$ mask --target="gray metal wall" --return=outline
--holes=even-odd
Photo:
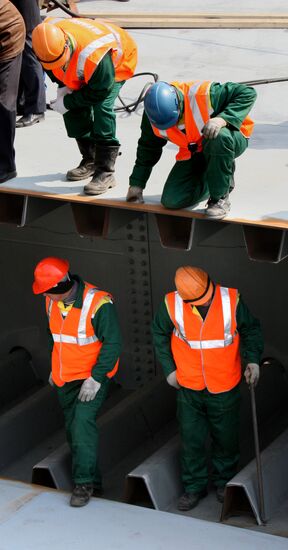
[[[174,288],[173,278],[177,267],[186,264],[197,265],[207,269],[213,279],[223,284],[239,288],[253,313],[261,319],[265,335],[266,347],[265,354],[274,355],[286,365],[286,324],[284,320],[288,304],[286,285],[288,270],[287,258],[276,264],[252,261],[248,258],[240,225],[221,224],[221,230],[202,240],[189,251],[169,249],[161,246],[154,215],[140,214],[127,223],[122,211],[113,210],[115,229],[107,239],[92,237],[82,237],[77,233],[70,206],[65,205],[22,228],[6,224],[0,225],[0,247],[2,308],[0,335],[0,358],[16,345],[21,345],[30,351],[40,376],[45,379],[49,372],[49,361],[47,352],[46,323],[43,298],[34,296],[31,289],[34,265],[42,258],[49,255],[58,255],[70,259],[72,273],[78,273],[86,279],[111,292],[115,296],[124,342],[119,381],[126,387],[136,387],[153,378],[156,372],[150,334],[150,321],[165,292]]]

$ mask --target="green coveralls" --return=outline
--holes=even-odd
[[[99,145],[118,146],[119,142],[116,136],[116,116],[114,110],[114,104],[117,97],[124,82],[115,82],[115,72],[110,52],[108,52],[98,65],[88,83],[78,90],[64,96],[64,105],[68,112],[63,117],[68,136],[75,139],[86,138],[90,141]],[[64,86],[62,82],[58,81],[51,71],[46,71],[52,81],[57,82],[60,86]]]
[[[103,344],[96,363],[91,374],[95,380],[101,384],[100,389],[96,395],[95,399],[87,402],[81,402],[78,397],[83,380],[78,380],[67,382],[61,387],[56,387],[58,398],[64,414],[67,439],[72,452],[72,478],[75,484],[92,483],[97,488],[101,488],[101,477],[97,466],[98,450],[98,432],[96,421],[98,413],[106,397],[110,382],[106,375],[114,366],[120,354],[121,338],[115,307],[112,303],[104,303],[97,311],[94,317],[91,321],[97,337]],[[84,285],[83,280],[73,274],[73,279],[77,281],[79,285],[76,300],[73,307],[82,309]],[[52,334],[49,330],[53,346]]]
[[[213,110],[211,117],[221,117],[227,122],[227,126],[221,129],[216,139],[203,139],[203,151],[199,153],[194,153],[189,160],[176,162],[169,174],[165,184],[161,199],[162,204],[167,208],[175,209],[189,207],[209,197],[216,201],[228,193],[232,179],[234,167],[234,160],[244,152],[248,145],[248,140],[241,134],[239,130],[244,119],[248,114],[256,99],[256,93],[254,89],[243,85],[229,82],[222,85],[218,83],[212,83],[210,91],[210,99]],[[137,154],[134,168],[130,177],[130,186],[138,186],[144,189],[154,166],[161,158],[163,147],[167,144],[166,140],[155,135],[147,116],[144,111],[141,124],[141,136],[138,142]]]
[[[177,392],[177,415],[180,428],[181,444],[181,470],[182,480],[185,492],[199,493],[207,487],[208,476],[205,443],[209,432],[212,440],[211,455],[213,469],[212,478],[215,485],[221,487],[225,485],[236,473],[239,456],[239,418],[240,396],[239,384],[231,390],[216,394],[210,393],[207,388],[199,391],[182,387]],[[263,339],[259,321],[252,316],[240,296],[236,312],[237,326],[240,336],[240,348],[242,361],[246,364],[250,362],[259,363],[260,357],[263,351]],[[153,339],[157,357],[162,366],[166,378],[176,367],[171,350],[171,336],[174,326],[169,316],[165,302],[162,302],[155,316],[152,326]],[[214,367],[221,368],[221,364]]]

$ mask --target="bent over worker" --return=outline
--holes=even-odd
[[[70,275],[68,261],[58,257],[46,257],[37,264],[34,273],[33,294],[42,294],[46,299],[46,311],[48,317],[52,351],[51,360],[52,367],[49,381],[56,389],[59,401],[64,413],[67,438],[72,454],[72,477],[75,484],[70,501],[71,506],[79,507],[87,504],[91,496],[99,496],[102,492],[101,476],[97,466],[98,446],[98,434],[96,419],[100,408],[106,397],[110,381],[117,371],[121,342],[119,327],[112,296],[108,292],[99,290],[95,285],[85,282],[77,275]]]
[[[154,165],[159,161],[164,146],[170,141],[179,148],[176,158],[176,162],[169,174],[165,184],[161,199],[163,206],[170,209],[176,209],[194,206],[199,202],[208,199],[205,215],[212,219],[221,219],[226,216],[230,209],[229,194],[234,186],[233,174],[235,169],[235,158],[240,156],[246,149],[253,129],[253,121],[247,116],[256,99],[256,93],[253,88],[229,82],[222,85],[216,82],[204,81],[193,81],[185,83],[175,82],[169,83],[159,81],[149,88],[144,99],[144,110],[141,126],[141,136],[138,142],[136,161],[130,179],[130,185],[126,199],[129,202],[143,202],[143,192]]]
[[[116,99],[124,82],[133,75],[137,61],[137,48],[135,42],[127,32],[108,21],[77,18],[63,20],[48,18],[35,28],[32,35],[33,48],[39,60],[51,79],[59,84],[57,99],[51,102],[51,107],[63,115],[68,136],[76,139],[82,158],[79,167],[67,171],[67,179],[73,181],[94,177],[83,189],[86,194],[98,195],[117,185],[114,176],[116,158],[119,153],[120,144],[116,136],[116,120],[113,108]]]
[[[175,280],[176,290],[167,294],[154,319],[152,329],[156,353],[169,384],[177,389],[177,406],[181,440],[181,465],[184,493],[180,498],[178,504],[179,510],[186,511],[196,506],[207,493],[208,474],[206,461],[205,442],[209,431],[212,439],[212,452],[213,480],[216,487],[217,500],[223,502],[225,485],[236,473],[239,456],[238,435],[240,395],[239,386],[242,377],[241,358],[244,365],[244,375],[248,384],[256,384],[259,377],[259,362],[263,347],[262,333],[259,322],[252,316],[237,289],[223,287],[213,282],[205,271],[199,268],[188,266],[179,268],[176,272]]]

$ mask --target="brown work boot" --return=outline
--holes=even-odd
[[[82,157],[80,164],[75,168],[68,171],[65,178],[69,181],[76,181],[80,180],[87,179],[93,175],[95,170],[94,165],[95,149],[95,145],[90,140],[83,138],[76,140]]]
[[[188,511],[192,509],[197,506],[198,502],[207,495],[207,490],[205,489],[199,492],[186,492],[179,498],[178,503],[178,510],[183,511]]]
[[[143,190],[141,187],[137,186],[130,186],[127,193],[126,200],[127,202],[140,203],[144,203],[143,194]]]
[[[84,186],[84,193],[91,195],[97,195],[105,193],[109,188],[116,186],[116,181],[114,177],[115,168],[115,164],[117,157],[119,153],[119,146],[105,145],[96,145],[95,154],[95,162],[93,178],[88,184]]]
[[[70,501],[70,505],[74,507],[81,507],[86,505],[89,501],[93,493],[93,485],[91,484],[78,484],[80,485],[75,485],[75,486],[72,493]]]

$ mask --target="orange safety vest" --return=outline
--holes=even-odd
[[[212,393],[222,393],[230,390],[238,384],[241,378],[241,362],[239,349],[240,339],[237,330],[236,313],[238,294],[237,290],[216,285],[214,296],[204,321],[199,314],[193,312],[191,304],[183,302],[178,292],[172,292],[166,295],[165,300],[169,316],[175,327],[171,337],[171,349],[176,366],[176,373],[178,382],[181,386],[195,390],[202,390],[206,388]]]
[[[85,286],[83,296],[83,304],[81,309],[72,307],[65,318],[62,317],[60,310],[56,302],[46,296],[46,310],[49,321],[49,326],[54,342],[52,354],[52,378],[54,383],[58,386],[63,386],[65,382],[88,378],[91,374],[92,369],[95,365],[103,344],[98,339],[95,333],[92,323],[92,319],[97,305],[103,298],[110,295],[104,291],[100,291],[92,285],[85,282]],[[110,379],[118,370],[118,360],[113,369],[106,375]]]
[[[156,136],[163,138],[170,141],[179,147],[179,151],[176,157],[176,161],[189,160],[194,152],[198,152],[202,150],[202,129],[209,119],[213,111],[210,100],[210,89],[212,82],[208,81],[192,81],[187,83],[172,82],[171,84],[182,92],[184,97],[184,124],[178,124],[166,130],[160,130],[152,125],[152,129]],[[254,124],[250,117],[246,117],[241,125],[240,132],[248,139],[253,131]],[[191,152],[188,147],[192,144],[195,145],[195,151]]]
[[[73,37],[76,43],[76,48],[71,58],[65,71],[61,68],[53,69],[52,71],[56,78],[62,82],[71,89],[76,90],[80,89],[83,85],[88,83],[100,62],[106,53],[112,51],[112,60],[115,70],[115,81],[119,82],[130,78],[134,73],[137,62],[137,48],[136,44],[130,35],[123,29],[115,25],[109,21],[99,20],[94,21],[81,18],[68,19],[52,18],[47,18],[44,22],[54,24]]]

